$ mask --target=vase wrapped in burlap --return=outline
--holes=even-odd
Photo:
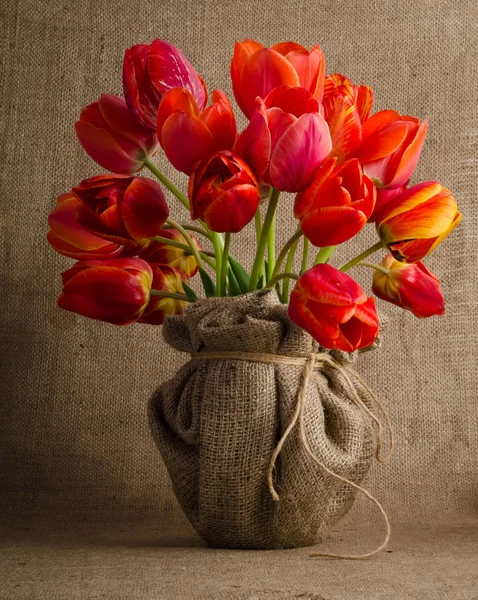
[[[164,339],[175,349],[193,355],[175,376],[158,389],[151,401],[149,414],[153,434],[171,478],[176,497],[197,533],[213,546],[232,548],[283,548],[313,545],[352,506],[356,489],[333,476],[330,471],[359,485],[369,468],[374,452],[373,422],[364,407],[370,404],[369,394],[359,381],[347,376],[346,364],[355,360],[355,354],[324,350],[305,332],[289,320],[286,306],[280,303],[274,290],[263,291],[232,298],[210,298],[190,305],[184,315],[167,317],[163,327]],[[294,425],[285,438],[275,460],[271,461],[279,442],[295,417]],[[317,357],[312,371],[305,373],[311,355]],[[300,388],[303,396],[298,420],[298,400]]]

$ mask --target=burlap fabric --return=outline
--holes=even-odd
[[[298,421],[286,439],[276,463],[274,486],[279,492],[279,502],[273,498],[266,481],[271,456],[295,415],[304,366],[219,358],[205,361],[194,357],[170,380],[160,387],[151,402],[150,416],[153,433],[171,477],[176,496],[196,531],[213,546],[237,548],[283,548],[312,545],[321,539],[325,531],[343,515],[350,506],[356,490],[331,476],[311,460],[304,446]],[[185,315],[168,318],[163,327],[164,338],[174,349],[194,354],[223,352],[303,357],[324,352],[312,338],[288,319],[286,305],[281,305],[275,291],[265,290],[259,293],[224,299],[206,299],[190,306]],[[355,401],[340,368],[318,364],[306,386],[306,395],[301,416],[305,435],[313,453],[329,470],[359,484],[371,464],[373,451],[372,420]],[[352,361],[354,356],[335,351],[334,361]],[[368,393],[356,381],[357,393],[369,402]]]
[[[0,599],[5,600],[132,600],[312,600],[473,600],[478,594],[477,527],[478,432],[477,357],[478,223],[477,219],[478,23],[476,0],[91,0],[4,0],[0,4],[0,164],[0,291],[1,381],[0,422]],[[445,317],[421,321],[395,307],[380,305],[391,317],[381,350],[363,355],[357,369],[390,411],[396,434],[395,452],[387,465],[372,465],[365,485],[382,501],[394,528],[388,551],[367,562],[307,560],[309,549],[267,551],[217,550],[202,546],[180,509],[148,428],[145,406],[159,382],[168,380],[185,363],[184,356],[164,343],[159,328],[140,326],[117,328],[61,311],[54,305],[60,290],[59,272],[72,262],[50,251],[45,243],[46,221],[57,196],[86,177],[102,172],[80,149],[72,126],[81,109],[104,92],[120,93],[123,48],[164,36],[184,50],[212,89],[232,90],[227,75],[234,40],[252,37],[268,45],[287,39],[324,46],[328,72],[342,71],[358,82],[371,84],[376,96],[374,110],[390,108],[431,121],[427,140],[413,182],[437,179],[453,191],[464,214],[463,223],[425,262],[440,277],[447,304]],[[319,548],[346,553],[363,552],[376,545],[382,535],[380,516],[361,496]],[[369,227],[358,239],[337,249],[331,261],[336,267],[377,240]],[[231,251],[244,264],[251,265],[255,232],[252,225],[234,239]],[[291,198],[283,195],[278,218],[278,246],[292,235]],[[155,161],[184,191],[187,179],[175,173],[160,153]],[[370,272],[358,269],[350,273],[370,291]],[[187,215],[168,194],[173,218],[183,223]]]

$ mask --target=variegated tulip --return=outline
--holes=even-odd
[[[198,272],[198,266],[195,257],[188,251],[179,247],[170,245],[165,242],[153,241],[144,251],[140,252],[139,256],[150,264],[163,265],[168,265],[177,269],[187,278],[193,277]],[[161,229],[160,236],[168,239],[174,242],[178,242],[184,245],[188,243],[179,231],[175,229]],[[201,247],[194,236],[190,235],[191,239],[200,251]]]
[[[439,279],[425,267],[423,263],[406,264],[396,260],[389,254],[384,259],[381,264],[382,269],[374,272],[372,290],[377,297],[410,311],[419,318],[424,318],[436,315],[444,315],[445,303],[441,290]]]
[[[161,325],[166,315],[177,315],[183,313],[187,305],[187,301],[182,299],[167,297],[156,296],[152,295],[148,304],[141,316],[139,322],[155,325]],[[173,267],[166,265],[152,265],[153,276],[152,289],[156,291],[161,291],[176,294],[184,294],[183,279],[181,272]]]

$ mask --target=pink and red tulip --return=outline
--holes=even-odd
[[[151,296],[150,300],[139,321],[140,322],[155,325],[161,325],[166,315],[175,315],[182,314],[187,306],[188,301],[175,298],[169,298],[157,296]],[[160,291],[172,293],[179,293],[184,294],[183,281],[183,276],[181,272],[173,267],[166,265],[152,265],[153,277],[152,289],[156,291]]]
[[[150,291],[153,279],[153,273],[151,268],[145,261],[135,258],[119,259],[84,261],[77,263],[70,269],[62,273],[63,291],[58,300],[58,305],[62,308],[79,314],[83,316],[119,325],[126,325],[137,321],[147,306],[150,298]]]
[[[167,157],[176,169],[190,175],[196,163],[211,156],[216,152],[222,150],[231,150],[236,140],[236,123],[232,108],[226,95],[218,90],[212,91],[212,105],[201,112],[194,98],[188,90],[181,88],[174,88],[165,94],[158,109],[157,118],[157,132],[160,143]]]
[[[241,134],[236,145],[236,151],[252,168],[259,181],[264,181],[281,191],[298,192],[305,188],[311,181],[319,167],[331,151],[332,145],[328,125],[319,113],[319,104],[316,98],[303,88],[295,88],[287,86],[274,89],[264,100],[257,98],[257,109],[246,128]]]
[[[296,286],[291,294],[288,312],[291,320],[310,334],[322,347],[333,349],[338,349],[348,352],[369,346],[378,335],[379,323],[373,298],[368,298],[360,286],[348,275],[327,264],[317,264],[300,276]]]
[[[417,262],[436,248],[460,222],[461,216],[458,210],[456,201],[448,189],[444,188],[436,181],[430,181],[415,185],[387,203],[375,216],[377,231],[382,240],[396,260],[407,263]]]
[[[233,89],[236,100],[240,108],[249,119],[256,109],[256,97],[263,99],[276,88],[283,85],[306,88],[316,98],[320,101],[323,93],[325,73],[325,59],[320,46],[316,45],[309,51],[299,44],[292,42],[284,42],[268,48],[253,40],[247,39],[240,43],[236,41],[231,67],[231,76]]]
[[[123,248],[120,244],[111,242],[95,235],[80,225],[76,219],[76,213],[78,206],[82,203],[69,192],[60,196],[57,200],[57,206],[48,217],[50,228],[47,238],[52,247],[62,255],[79,260],[114,258],[121,254]]]
[[[260,199],[260,192],[258,182],[248,165],[239,157],[229,151],[222,151],[216,153],[210,158],[199,163],[190,178],[188,189],[191,206],[191,219],[202,219],[211,230],[217,232],[229,232],[234,233],[239,231],[252,220],[257,210]]]
[[[101,96],[99,101],[93,103],[82,110],[80,118],[75,125],[76,133],[81,144],[88,155],[101,166],[110,171],[123,174],[132,174],[140,170],[143,166],[145,161],[155,154],[158,148],[158,140],[155,132],[141,124],[129,110],[124,99],[110,94]]]
[[[305,235],[314,245],[319,247],[335,245],[342,243],[356,235],[365,225],[373,210],[375,201],[375,187],[369,178],[363,174],[361,167],[357,159],[351,159],[338,165],[335,158],[329,158],[319,169],[316,176],[310,185],[296,196],[294,208],[294,216],[300,220],[300,226]]]
[[[326,76],[324,88],[324,97],[337,92],[347,97],[356,107],[361,123],[365,122],[369,117],[372,108],[374,97],[373,92],[369,86],[359,86],[353,82],[343,74],[338,73]]]
[[[177,269],[187,278],[193,277],[198,272],[198,266],[195,257],[189,252],[181,248],[167,244],[166,242],[153,241],[146,249],[139,254],[139,257],[151,264],[162,265],[168,265]],[[182,244],[187,245],[187,241],[177,229],[161,229],[160,236]],[[194,236],[190,235],[191,239],[198,249],[202,249]]]
[[[156,130],[156,116],[158,107],[163,95],[170,90],[177,87],[184,88],[190,92],[201,111],[205,107],[207,100],[207,90],[202,79],[179,49],[167,42],[157,39],[150,44],[138,44],[126,50],[123,65],[123,88],[125,99],[129,109],[144,126]]]
[[[372,290],[377,297],[410,311],[419,318],[424,318],[436,315],[444,315],[445,302],[441,291],[439,279],[425,267],[422,262],[407,264],[397,261],[389,253],[380,264],[387,272],[376,270],[373,277],[373,285]]]
[[[357,156],[363,167],[366,174],[375,181],[377,186],[392,189],[407,185],[410,178],[418,162],[426,134],[428,125],[426,119],[420,124],[418,119],[408,116],[401,116],[394,110],[383,110],[376,113],[363,123],[362,130],[362,144]]]
[[[100,175],[82,181],[79,186],[73,189],[73,194],[81,203],[77,208],[75,217],[78,224],[97,236],[123,246],[130,252],[139,250],[149,243],[148,238],[159,235],[163,225],[168,217],[169,211],[160,185],[151,179],[120,175]]]

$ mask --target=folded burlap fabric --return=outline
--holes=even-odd
[[[167,317],[163,330],[164,338],[174,349],[192,354],[190,360],[172,379],[161,386],[151,400],[149,414],[154,437],[170,475],[176,497],[197,533],[213,546],[236,548],[281,548],[307,546],[317,543],[329,527],[350,509],[357,490],[330,473],[359,484],[369,469],[374,453],[373,421],[368,410],[371,400],[369,391],[357,378],[349,377],[347,364],[355,361],[357,355],[323,349],[303,330],[293,324],[287,316],[287,306],[281,304],[274,290],[263,291],[234,298],[210,298],[190,305],[184,315]]]

